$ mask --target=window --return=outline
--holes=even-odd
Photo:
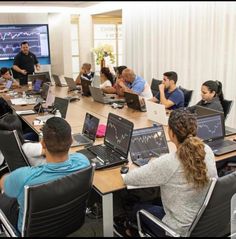
[[[72,16],[71,23],[71,37],[72,45],[71,43],[72,49],[72,76],[74,80],[75,80],[78,75],[80,70],[79,53],[79,39],[78,28],[79,26],[78,21],[78,17],[74,16]]]
[[[92,47],[96,48],[100,45],[108,44],[113,46],[113,49],[115,57],[115,63],[112,65],[117,66],[122,65],[122,30],[121,17],[119,18],[114,17],[110,16],[102,16],[98,17],[94,17],[93,20],[94,46]],[[96,65],[95,59],[94,58],[95,72],[99,72],[100,70],[100,65]]]

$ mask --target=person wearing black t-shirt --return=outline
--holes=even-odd
[[[20,82],[20,85],[24,85],[28,83],[27,75],[32,74],[35,72],[35,66],[37,71],[41,70],[40,69],[40,66],[38,61],[36,55],[29,51],[29,43],[27,42],[22,42],[21,45],[21,51],[15,56],[13,66],[13,70],[14,70],[18,73],[18,77]]]

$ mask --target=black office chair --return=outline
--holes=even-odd
[[[169,235],[176,237],[178,236],[189,237],[222,237],[226,236],[230,234],[231,210],[231,200],[232,196],[236,193],[236,171],[223,177],[217,179],[212,179],[212,180],[203,204],[200,209],[195,219],[189,229],[186,235],[180,235],[173,230],[168,226],[160,220],[145,210],[141,210],[137,212],[138,228],[140,236],[155,236],[146,228],[142,224],[142,218],[146,217],[155,223],[164,230],[169,233]]]
[[[156,80],[158,79],[153,78],[151,84],[151,90],[154,97],[159,91],[159,85],[163,82],[160,80]]]
[[[92,185],[95,166],[91,165],[86,168],[53,181],[31,186],[25,186],[24,190],[25,209],[23,217],[23,223],[22,234],[19,233],[10,223],[3,212],[0,209],[0,219],[4,231],[6,235],[28,237],[65,237],[79,229],[84,224],[86,211],[87,202]]]
[[[182,91],[184,95],[184,100],[185,98],[184,103],[184,107],[188,107],[189,104],[191,100],[193,92],[193,90],[188,90],[180,86],[179,85],[179,89],[182,90]]]
[[[12,171],[20,167],[29,166],[30,166],[29,162],[27,158],[27,157],[23,151],[21,143],[16,130],[12,131],[10,131],[0,130],[0,149],[4,157],[4,159],[8,167],[9,171]]]
[[[8,104],[5,100],[5,98],[4,100],[1,96],[0,99],[0,117],[2,118],[5,114],[10,113],[12,113],[13,112],[9,105]]]
[[[224,99],[222,103],[222,105],[224,113],[225,119],[226,119],[231,110],[233,104],[233,100],[228,100]]]

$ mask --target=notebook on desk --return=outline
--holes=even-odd
[[[96,164],[96,169],[100,169],[122,164],[128,162],[128,155],[130,143],[132,135],[133,127],[133,123],[115,114],[109,113],[108,117],[107,124],[106,132],[104,140],[104,144],[100,145],[95,145],[83,150],[77,151],[86,155],[90,160]]]
[[[153,102],[149,100],[145,99],[145,102],[147,110],[147,117],[148,119],[163,125],[168,125],[168,117],[166,113],[166,110],[164,105]]]
[[[92,145],[94,142],[96,138],[96,134],[99,123],[99,119],[96,117],[88,113],[86,113],[84,122],[83,127],[82,133],[74,134],[72,136],[73,142],[71,146],[71,147],[87,145]]]
[[[109,96],[109,94],[106,94],[106,96],[100,88],[98,88],[90,86],[89,87],[91,94],[92,98],[93,96],[94,101],[96,101],[100,103],[106,104],[113,103],[124,103],[125,101],[125,99],[122,99],[116,98],[113,96]]]
[[[158,157],[164,154],[169,153],[169,150],[166,138],[163,127],[162,125],[158,125],[156,126],[138,129],[133,130],[133,132],[130,147],[130,156],[133,163],[139,166],[142,166],[146,164],[150,161],[150,159],[154,157]]]
[[[144,99],[140,97],[137,94],[128,92],[124,92],[125,100],[127,104],[128,107],[142,112],[146,112],[146,107]]]
[[[205,143],[209,145],[212,149],[215,155],[217,156],[232,152],[232,151],[236,151],[236,142],[229,140],[224,139],[224,133],[225,129],[224,122],[224,117],[222,113],[217,113],[219,114],[215,114],[202,116],[197,117],[197,125],[198,127],[197,132],[197,136],[202,139],[203,139]]]

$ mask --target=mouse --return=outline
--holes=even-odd
[[[128,173],[129,169],[129,167],[127,166],[122,166],[120,170],[121,175],[122,174],[124,174]]]

